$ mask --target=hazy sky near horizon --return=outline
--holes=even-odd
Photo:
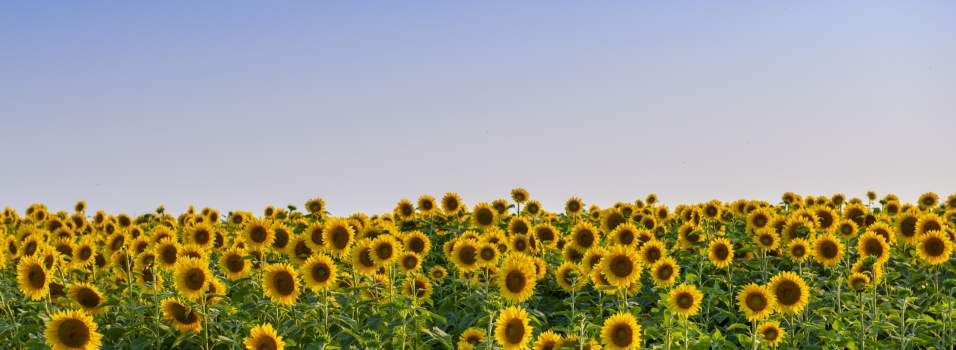
[[[77,199],[109,212],[144,213],[163,203],[170,212],[183,212],[188,205],[259,212],[267,205],[301,205],[310,198],[323,197],[333,215],[389,212],[400,199],[457,191],[467,205],[507,197],[511,188],[524,187],[549,210],[558,211],[572,195],[603,207],[657,193],[664,204],[755,198],[777,202],[785,190],[810,195],[893,193],[910,202],[929,190],[944,198],[956,190],[956,1],[742,2],[224,2],[4,2],[0,6],[0,127],[3,168],[0,172],[0,205],[23,211],[30,203],[43,202],[53,210],[70,210]]]

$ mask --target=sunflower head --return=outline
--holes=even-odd
[[[729,240],[725,238],[717,238],[710,241],[708,249],[708,259],[718,268],[726,268],[733,262],[734,250]]]
[[[571,197],[566,201],[565,206],[565,211],[568,216],[575,217],[579,215],[584,209],[584,205],[585,205],[581,199],[577,197]]]
[[[949,260],[953,250],[953,244],[948,235],[938,230],[934,230],[927,232],[920,236],[917,245],[917,253],[921,259],[932,265],[937,265],[945,262]]]
[[[620,225],[627,222],[627,218],[616,208],[609,208],[603,212],[601,216],[601,228],[606,232],[610,232],[617,228]]]
[[[331,257],[323,254],[316,254],[309,258],[301,268],[301,273],[306,285],[311,289],[316,292],[322,291],[333,288],[336,284],[337,276],[337,268]]]
[[[660,259],[650,267],[651,274],[655,284],[660,287],[666,287],[672,285],[675,281],[680,272],[680,266],[673,258],[668,256]]]
[[[779,321],[767,321],[760,324],[757,329],[757,333],[760,337],[760,343],[765,343],[771,347],[779,345],[782,341],[786,334],[786,332],[780,325]]]
[[[33,301],[37,301],[47,297],[50,292],[50,285],[52,274],[44,267],[43,262],[38,258],[33,256],[21,257],[17,266],[17,276],[20,289],[23,293]]]
[[[931,208],[936,206],[939,200],[939,196],[932,192],[928,192],[923,194],[919,197],[918,202],[919,207],[924,209],[927,208]]]
[[[670,309],[672,313],[684,318],[695,315],[700,312],[703,295],[695,286],[686,284],[681,284],[670,291],[667,301],[667,305]]]
[[[266,267],[262,282],[264,293],[267,296],[274,302],[280,305],[287,306],[293,304],[298,296],[300,291],[300,284],[297,271],[287,264],[278,263],[270,265]]]
[[[432,295],[433,289],[432,283],[425,277],[415,273],[414,276],[403,281],[402,294],[414,297],[416,303],[421,304]]]
[[[275,238],[275,234],[268,221],[258,219],[254,219],[246,223],[242,238],[250,248],[257,249],[268,247],[272,244]]]
[[[787,249],[788,254],[793,261],[800,262],[804,261],[809,255],[810,251],[810,247],[808,241],[802,238],[798,238],[793,240],[788,244]]]
[[[581,221],[571,230],[570,242],[573,247],[579,251],[586,251],[596,245],[600,238],[598,235],[598,229],[586,221]]]
[[[472,346],[477,346],[481,343],[485,341],[485,331],[475,327],[470,327],[463,332],[459,337],[459,344],[468,344]]]
[[[436,281],[436,282],[444,280],[444,279],[447,275],[447,271],[444,267],[438,266],[433,266],[429,271],[429,277],[432,281]]]
[[[244,339],[243,343],[245,344],[248,349],[255,350],[280,350],[284,349],[285,343],[270,323],[257,325],[250,330],[250,336]]]
[[[844,244],[836,237],[828,233],[819,235],[815,240],[812,247],[814,259],[819,263],[825,266],[831,267],[836,265],[843,257],[844,253]]]
[[[529,198],[529,194],[525,189],[521,188],[516,188],[511,191],[511,196],[514,201],[518,203],[525,203]]]
[[[795,273],[791,272],[783,272],[773,277],[769,283],[768,288],[777,301],[776,308],[778,312],[794,314],[802,312],[808,303],[809,293],[809,289],[805,281]]]
[[[79,349],[88,350],[101,348],[102,344],[101,341],[102,335],[96,332],[98,326],[93,320],[92,316],[86,314],[80,310],[64,310],[51,315],[51,320],[46,323],[46,329],[44,332],[48,344],[54,349]]]
[[[191,257],[183,257],[177,260],[174,273],[175,287],[179,294],[184,298],[190,300],[198,300],[205,292],[213,277],[207,267],[208,263],[204,260]]]
[[[579,265],[573,262],[566,261],[559,266],[555,273],[555,279],[559,286],[567,291],[577,291],[584,287],[587,283],[588,279],[584,269]]]
[[[495,331],[495,340],[505,349],[511,350],[518,349],[524,349],[532,334],[533,330],[529,323],[528,313],[523,307],[517,306],[510,306],[503,311],[496,320]]]
[[[502,295],[508,302],[515,303],[521,302],[527,300],[534,293],[534,289],[537,279],[536,268],[531,258],[523,254],[509,254],[504,260],[498,271],[498,285]]]
[[[473,224],[482,229],[486,229],[494,227],[497,223],[498,217],[498,213],[490,204],[483,202],[474,206],[472,213],[471,220]]]
[[[773,228],[764,228],[756,230],[754,239],[760,248],[766,251],[770,251],[776,249],[779,245],[781,240],[780,240],[779,236]]]
[[[646,243],[642,246],[639,252],[642,263],[646,266],[650,266],[657,262],[660,259],[668,255],[667,250],[665,246],[660,240],[652,239]]]
[[[640,278],[641,270],[640,260],[634,249],[626,246],[617,245],[610,248],[601,260],[601,272],[610,283],[612,285],[616,287],[624,287],[628,286],[636,280]]]
[[[870,277],[865,274],[861,273],[852,273],[850,277],[848,278],[847,282],[850,288],[858,292],[863,290],[869,285],[871,280]]]
[[[640,344],[641,328],[636,319],[632,314],[624,312],[619,312],[606,319],[601,329],[601,336],[602,342],[607,348],[612,350],[631,349],[635,348]]]
[[[776,305],[776,300],[773,294],[764,286],[760,286],[754,283],[751,283],[738,292],[737,299],[740,311],[745,314],[748,321],[761,320],[765,319],[772,314]]]
[[[457,193],[452,192],[448,192],[443,197],[441,201],[441,205],[442,209],[446,215],[450,215],[457,214],[464,206],[461,199]]]

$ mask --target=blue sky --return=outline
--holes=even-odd
[[[896,194],[907,202],[930,190],[944,197],[956,191],[956,64],[956,2],[602,2],[481,2],[299,2],[234,2],[8,2],[0,3],[0,144],[4,152],[0,183],[0,205],[20,210],[37,201],[56,209],[69,209],[77,199],[109,212],[143,213],[161,204],[178,213],[190,205],[259,211],[267,205],[300,204],[313,197],[323,197],[334,214],[389,212],[400,199],[457,191],[468,205],[506,197],[512,188],[524,187],[549,210],[559,210],[571,195],[604,206],[657,193],[666,205],[747,198],[777,201],[784,191],[826,196],[839,192],[862,197],[867,190]]]

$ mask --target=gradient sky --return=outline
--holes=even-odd
[[[560,210],[571,195],[603,207],[657,193],[665,205],[751,198],[777,202],[785,190],[812,195],[894,193],[910,203],[927,190],[944,197],[956,191],[956,1],[766,2],[459,2],[244,2],[95,2],[9,1],[0,3],[0,146],[3,152],[0,174],[0,205],[23,211],[30,203],[43,202],[53,210],[70,210],[77,199],[112,213],[144,213],[163,203],[170,212],[181,213],[189,205],[259,212],[267,205],[301,205],[311,197],[323,197],[333,215],[388,212],[401,199],[457,191],[468,205],[507,197],[511,188],[524,187],[549,210]]]

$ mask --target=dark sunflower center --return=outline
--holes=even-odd
[[[178,303],[170,305],[170,310],[173,317],[177,322],[187,325],[190,325],[198,322],[199,319],[196,313],[189,311],[182,305]]]
[[[411,256],[407,257],[403,260],[403,265],[406,269],[410,269],[415,268],[416,264],[417,265],[418,261],[417,257]]]
[[[852,226],[848,225],[844,225],[842,226],[841,227],[841,233],[844,235],[849,235],[853,233],[852,230]]]
[[[286,247],[289,241],[289,236],[288,232],[283,229],[275,229],[275,238],[272,244],[272,247],[282,249]]]
[[[907,237],[913,237],[916,233],[916,224],[919,219],[912,217],[906,217],[901,223],[900,229],[902,234]]]
[[[79,256],[80,260],[85,261],[89,259],[92,255],[93,253],[91,247],[85,246],[81,248],[79,252]]]
[[[760,239],[762,245],[767,246],[771,245],[773,242],[773,238],[768,235],[762,235]]]
[[[210,240],[209,239],[210,236],[208,232],[204,230],[199,230],[195,235],[195,239],[196,243],[201,245],[206,243]]]
[[[465,246],[460,250],[459,254],[459,258],[463,263],[467,265],[471,265],[477,262],[476,257],[476,251],[475,247],[469,246]]]
[[[275,288],[278,293],[282,295],[291,295],[294,291],[294,281],[293,277],[289,272],[285,271],[277,271],[273,279]]]
[[[322,228],[313,228],[310,233],[310,238],[311,242],[320,247],[325,245],[323,237],[323,232]],[[339,227],[335,229],[341,229],[345,230],[345,228]],[[333,231],[332,235],[334,240],[335,232]],[[335,247],[341,249],[337,246]]]
[[[794,247],[793,246],[791,253],[795,258],[800,258],[804,256],[806,252],[804,247],[799,245]]]
[[[346,248],[349,243],[349,239],[348,228],[342,226],[338,226],[333,228],[331,235],[332,243],[335,248],[340,250]],[[320,243],[322,238],[319,238]]]
[[[297,243],[295,247],[295,251],[296,257],[307,256],[311,255],[312,253],[311,248],[309,248],[307,244],[303,241],[301,241]]]
[[[837,246],[833,241],[829,241],[822,242],[820,251],[824,258],[831,259],[835,258],[838,253]]]
[[[708,207],[706,211],[706,215],[710,217],[715,217],[717,214],[717,208],[713,207]]]
[[[617,346],[625,348],[629,346],[633,343],[633,331],[629,325],[625,324],[619,324],[614,327],[612,342]]]
[[[517,345],[521,343],[524,337],[526,331],[524,326],[520,319],[511,319],[506,323],[505,330],[505,338],[509,345]]]
[[[457,200],[453,198],[449,198],[444,201],[444,206],[450,211],[455,211],[459,208],[459,204]]]
[[[778,335],[778,333],[776,329],[770,328],[765,331],[763,335],[766,341],[771,341],[771,342],[777,339]]]
[[[522,272],[514,270],[508,273],[505,281],[507,287],[510,292],[515,293],[519,293],[523,291],[527,284],[526,277]]]
[[[329,266],[320,263],[315,265],[312,270],[313,277],[316,281],[321,283],[327,281],[330,277],[330,270]]]
[[[554,241],[554,233],[548,229],[538,230],[537,236],[540,241],[545,242]]]
[[[75,319],[69,319],[62,321],[57,332],[57,336],[60,342],[71,348],[81,348],[89,342],[91,338],[91,333],[89,327],[83,321]]]
[[[236,254],[231,254],[226,257],[226,265],[229,271],[235,273],[242,271],[245,265],[244,261],[240,255]]]
[[[634,235],[630,232],[624,231],[626,232],[622,232],[619,236],[619,240],[621,244],[627,245],[631,244],[634,240]]]
[[[627,221],[626,220],[626,219],[622,214],[618,213],[613,213],[608,216],[607,221],[608,230],[612,230],[616,228],[621,224]]]
[[[661,252],[655,247],[649,249],[646,255],[650,263],[653,263],[657,261],[661,256]]]
[[[776,289],[776,296],[779,303],[785,306],[789,306],[795,304],[800,300],[802,292],[798,284],[794,282],[789,280],[785,280],[780,283]]]
[[[413,238],[410,245],[409,245],[414,252],[418,253],[422,253],[424,248],[424,243],[422,239],[417,237],[416,237],[414,238]]]
[[[768,221],[766,217],[762,215],[759,215],[754,218],[754,225],[759,228],[761,228],[765,226],[766,225]]]
[[[375,266],[374,260],[373,262],[370,257],[370,253],[371,253],[369,248],[363,248],[359,253],[359,260],[362,265],[366,267],[371,267]]]
[[[527,247],[527,245],[525,241],[520,239],[515,242],[515,249],[519,251],[524,251]]]
[[[673,268],[669,265],[664,265],[658,268],[658,279],[665,280],[669,279],[673,274]]]
[[[416,297],[421,298],[425,297],[427,293],[426,285],[422,281],[416,280],[414,283],[414,285]]]
[[[677,300],[677,306],[682,309],[689,309],[693,304],[693,298],[690,294],[686,293],[682,293],[678,295]]]
[[[185,274],[185,286],[189,289],[193,291],[197,291],[202,289],[206,277],[202,269],[198,268],[190,268]]]
[[[519,234],[525,234],[527,233],[529,229],[527,224],[523,221],[518,221],[512,226],[514,233]]]
[[[401,207],[401,211],[403,216],[408,217],[412,216],[414,212],[414,210],[411,206],[406,204]]]
[[[686,235],[689,242],[696,242],[700,239],[700,235],[697,234],[696,231],[691,231]]]
[[[568,207],[571,212],[576,212],[580,210],[580,205],[577,203],[573,202],[569,204]]]
[[[389,259],[392,255],[393,251],[392,247],[388,244],[386,244],[382,246],[377,250],[377,254],[380,259]]]
[[[729,250],[728,249],[725,245],[721,244],[715,248],[715,255],[719,260],[723,260],[727,258],[729,254]]]
[[[633,263],[628,257],[624,256],[615,256],[611,262],[612,272],[615,276],[620,277],[625,277],[630,276],[634,268]]]
[[[39,289],[43,287],[46,283],[46,272],[41,266],[37,265],[32,265],[29,270],[28,275],[29,282],[31,286],[35,289]]]
[[[492,248],[485,248],[481,250],[481,255],[484,260],[489,260],[493,258],[496,251]]]
[[[761,294],[749,294],[746,299],[746,306],[755,312],[759,312],[763,310],[767,307],[767,301],[765,297]]]
[[[473,335],[471,335],[466,338],[466,342],[473,345],[477,345],[480,344],[481,340],[481,338],[477,336]]]
[[[854,279],[852,284],[854,289],[859,290],[864,288],[865,286],[865,281],[862,279],[861,279],[857,278],[859,279]]]
[[[590,230],[582,230],[578,232],[575,238],[579,246],[580,246],[586,249],[592,246],[595,238],[593,234]]]
[[[922,231],[925,232],[936,230],[941,230],[941,226],[940,226],[939,222],[933,221],[928,221],[926,222],[925,222],[922,228]]]
[[[878,238],[874,239],[871,239],[867,241],[865,248],[866,252],[870,255],[877,257],[881,257],[883,253],[883,248],[881,244],[877,240]]]
[[[261,226],[254,226],[250,231],[250,237],[254,242],[259,243],[264,243],[267,238],[267,233],[265,228]]]
[[[925,247],[926,253],[932,257],[936,257],[941,256],[944,252],[944,243],[940,238],[932,237],[926,240]]]

